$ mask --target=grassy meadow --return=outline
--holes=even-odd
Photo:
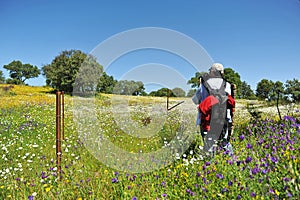
[[[238,100],[235,115],[235,127],[231,143],[234,149],[234,156],[229,156],[227,151],[219,150],[213,158],[203,158],[200,154],[202,142],[195,124],[197,109],[188,98],[173,98],[170,103],[173,104],[184,99],[185,103],[169,111],[158,112],[166,108],[166,98],[152,97],[130,97],[126,96],[118,97],[121,102],[125,99],[130,108],[129,115],[124,117],[113,111],[115,95],[100,94],[96,96],[94,102],[96,110],[97,126],[91,127],[103,133],[105,140],[99,139],[99,134],[91,137],[98,142],[99,148],[97,155],[85,145],[91,141],[85,140],[86,132],[81,130],[81,126],[87,127],[89,121],[85,119],[76,124],[73,110],[74,102],[71,96],[65,95],[65,138],[62,142],[62,171],[58,174],[56,162],[56,132],[55,96],[51,88],[9,85],[0,85],[0,199],[104,199],[250,199],[300,199],[300,118],[299,105],[295,104],[284,105],[280,107],[282,121],[278,116],[276,107],[259,101]],[[119,167],[126,166],[127,156],[132,156],[154,152],[172,146],[173,137],[179,138],[177,146],[181,144],[185,153],[181,155],[179,150],[174,151],[168,163],[160,163],[150,166],[137,159],[135,167],[141,167],[142,172]],[[129,154],[117,154],[107,146],[102,148],[105,143],[113,144]],[[260,113],[261,118],[255,118],[250,114],[251,110]],[[154,118],[151,114],[153,106],[157,106]],[[136,130],[128,133],[119,128],[121,125],[127,130]],[[128,121],[135,122],[134,127],[130,127]],[[152,134],[151,130],[157,128],[156,134]],[[193,148],[187,148],[192,141]],[[142,131],[146,136],[140,135]]]

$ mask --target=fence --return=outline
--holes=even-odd
[[[61,162],[62,154],[61,145],[61,141],[64,140],[64,91],[57,91],[56,94],[56,159],[58,176],[60,179],[61,171]]]

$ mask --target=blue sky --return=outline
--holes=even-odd
[[[91,52],[99,44],[114,35],[127,30],[146,27],[159,27],[177,31],[193,39],[202,46],[214,61],[223,63],[224,67],[230,67],[240,74],[242,81],[246,81],[254,90],[259,81],[264,78],[271,80],[284,82],[296,78],[300,80],[300,0],[186,0],[97,0],[76,1],[66,0],[62,1],[56,0],[2,0],[0,4],[0,68],[8,79],[8,72],[2,67],[14,60],[18,60],[35,65],[40,68],[44,65],[50,63],[62,50],[78,49],[86,53]],[[139,65],[150,63],[161,63],[174,68],[187,79],[193,76],[195,72],[183,66],[187,63],[160,51],[147,50],[142,52],[130,53],[121,57],[106,71],[118,79],[122,77],[125,72]],[[39,78],[28,80],[27,83],[31,85],[45,85],[45,78],[41,75]]]

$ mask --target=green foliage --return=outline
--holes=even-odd
[[[190,89],[187,94],[187,97],[191,97],[196,93],[196,89]]]
[[[103,67],[98,63],[95,58],[84,53],[79,50],[71,50],[67,51],[60,52],[60,55],[56,56],[50,64],[43,66],[42,71],[43,69],[43,74],[46,78],[46,84],[58,90],[62,90],[68,93],[72,93],[75,79],[79,85],[77,85],[78,92],[84,92],[88,90],[95,91],[96,87],[95,85],[103,71]],[[81,67],[80,75],[77,80],[76,77],[78,72]]]
[[[11,78],[11,79],[8,80],[8,83],[15,84],[25,84],[25,81],[31,78],[34,78],[39,76],[40,75],[40,71],[37,67],[30,64],[24,64],[20,61],[13,61],[7,65],[4,65],[3,68],[7,69]]]
[[[117,82],[118,81],[114,80],[113,76],[110,76],[105,72],[104,71],[100,78],[99,82],[97,86],[97,91],[101,93],[113,94],[113,90]]]
[[[116,94],[127,95],[131,95],[136,96],[144,94],[144,89],[145,91],[144,84],[140,81],[136,81],[130,80],[132,81],[126,80],[121,80],[116,83],[114,88],[113,89],[113,93]]]
[[[300,84],[299,80],[294,78],[293,80],[287,80],[285,86],[286,87],[285,92],[287,95],[291,95],[293,101],[298,102],[300,102]]]
[[[175,87],[177,88],[172,89],[172,91],[176,97],[185,97],[186,95],[185,91],[181,88]]]
[[[237,89],[237,90],[236,98],[240,98],[242,95],[241,96],[242,91],[241,86],[242,88],[242,82],[240,78],[240,75],[232,69],[230,68],[224,68],[224,79],[231,84],[235,84]]]
[[[270,95],[273,89],[274,84],[273,81],[271,81],[266,79],[262,79],[257,85],[256,92],[256,96],[261,99],[270,99]]]
[[[241,84],[240,88],[238,89],[240,90],[239,95],[240,95],[239,98],[242,99],[255,99],[256,97],[253,91],[250,86],[251,85],[248,85],[244,80]]]
[[[0,84],[5,83],[5,78],[3,73],[0,69]]]
[[[284,98],[284,87],[282,82],[278,81],[274,82],[270,80],[264,79],[263,79],[257,84],[256,95],[259,99],[266,99],[269,101],[273,101],[277,99],[277,98],[282,99]]]
[[[87,141],[80,138],[73,121],[73,110],[70,96],[66,95],[65,114],[65,140],[62,140],[62,175],[59,180],[56,162],[55,137],[55,107],[54,102],[55,96],[39,92],[31,99],[32,104],[24,103],[24,97],[31,98],[28,92],[25,96],[18,95],[9,98],[7,102],[13,106],[6,108],[4,104],[0,104],[1,159],[0,166],[0,199],[298,199],[300,187],[300,162],[299,107],[289,116],[284,117],[282,121],[264,120],[255,120],[240,127],[236,126],[233,136],[232,143],[234,150],[234,156],[229,156],[225,151],[220,149],[213,158],[200,160],[192,149],[182,156],[178,155],[175,161],[157,170],[143,173],[136,173],[110,168],[106,166],[89,152],[85,146]],[[161,131],[152,137],[144,138],[137,138],[120,130],[109,109],[103,109],[97,116],[100,122],[98,128],[115,145],[129,152],[141,153],[155,152],[167,147],[183,124],[194,124],[193,118],[195,113],[186,113],[183,118],[177,109],[169,112]],[[137,106],[132,117],[139,121],[143,122],[150,117]],[[201,136],[197,135],[193,147],[197,148],[202,145]],[[6,90],[10,91],[18,88],[24,92],[24,87],[18,86],[7,86]],[[101,108],[107,97],[96,99],[96,103]],[[149,103],[160,98],[150,98],[143,97]],[[242,115],[235,119],[244,119],[248,116]],[[185,116],[191,115],[192,119]],[[236,125],[241,124],[236,120]]]
[[[200,81],[199,83],[199,78],[207,72],[196,72],[194,77],[193,77],[189,80],[188,80],[187,84],[191,84],[191,88],[195,88],[199,87]]]
[[[149,93],[149,96],[166,97],[168,96],[172,97],[176,97],[176,96],[173,91],[167,88],[162,88],[156,91],[153,91]]]

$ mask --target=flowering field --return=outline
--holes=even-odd
[[[235,129],[232,143],[234,150],[234,155],[229,157],[228,152],[221,150],[212,158],[202,158],[198,153],[189,149],[181,156],[177,155],[173,162],[157,170],[141,173],[136,173],[110,168],[94,157],[87,149],[74,124],[72,108],[73,102],[71,96],[66,96],[65,117],[65,138],[62,142],[62,174],[58,174],[56,163],[55,138],[55,95],[51,94],[51,88],[0,85],[0,199],[205,199],[300,199],[300,141],[300,120],[299,105],[289,105],[281,107],[283,119],[279,121],[276,108],[263,106],[257,108],[263,114],[261,119],[253,119],[246,109],[247,101],[241,100],[237,102],[235,121]],[[194,127],[196,112],[194,105],[179,106],[167,113],[163,128],[155,135],[145,138],[133,137],[117,129],[114,118],[109,111],[111,95],[103,95],[96,98],[96,105],[101,109],[98,118],[103,126],[99,127],[113,143],[129,152],[149,152],[158,150],[167,146],[180,128],[182,123],[191,123]],[[135,97],[129,101],[132,109],[131,120],[139,122],[141,127],[151,124],[147,109],[142,109],[141,105],[154,103],[164,105],[166,99],[160,98]],[[196,137],[197,141],[193,144],[198,150],[202,140]],[[190,130],[198,132],[196,128]],[[261,102],[255,102],[256,106]]]

